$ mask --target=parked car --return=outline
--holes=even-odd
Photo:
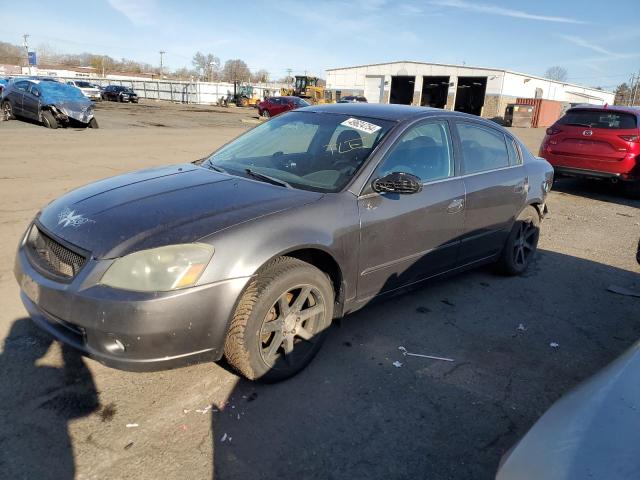
[[[274,381],[290,377],[309,363],[319,349],[333,319],[362,308],[375,297],[381,297],[438,276],[494,262],[507,275],[523,274],[534,256],[553,171],[547,162],[531,155],[521,142],[497,124],[471,115],[402,105],[334,104],[309,107],[272,118],[196,163],[161,167],[113,177],[67,193],[43,208],[31,222],[18,248],[15,271],[23,302],[35,322],[61,341],[108,365],[129,370],[162,369],[204,358],[218,360],[224,355],[230,364],[247,378]]]
[[[293,96],[274,96],[266,99],[258,104],[258,111],[260,116],[266,118],[272,117],[285,112],[299,108],[310,106],[310,104],[301,98]]]
[[[637,452],[640,438],[640,342],[637,342],[619,358],[556,402],[533,426],[503,458],[496,476],[496,480],[581,480],[585,479],[636,480],[640,477],[640,457]]]
[[[353,96],[345,96],[340,98],[340,100],[336,103],[367,103],[367,99],[363,96],[351,95]]]
[[[548,128],[538,154],[550,162],[557,174],[564,175],[608,180],[614,182],[624,182],[626,188],[631,192],[640,193],[640,109],[631,107],[613,106],[580,106],[569,109],[564,116]]]
[[[123,86],[115,85],[110,85],[105,87],[102,93],[102,99],[107,100],[121,102],[125,102],[138,103],[139,99],[138,96],[131,88]]]
[[[101,91],[98,86],[94,85],[89,82],[81,80],[72,80],[67,82],[68,85],[74,86],[78,88],[86,97],[94,101],[102,101]]]
[[[6,88],[3,95],[1,107],[5,119],[11,119],[15,117],[21,117],[41,122],[45,127],[54,129],[61,125],[66,126],[75,122],[93,128],[98,128],[98,123],[94,116],[93,103],[82,94],[79,89],[59,82],[42,80],[26,79],[15,79]]]

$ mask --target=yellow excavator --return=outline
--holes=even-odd
[[[314,104],[326,103],[325,96],[325,87],[317,85],[320,79],[318,77],[306,76],[295,76],[295,83],[293,88],[281,88],[281,96],[296,96],[307,100],[309,103]]]

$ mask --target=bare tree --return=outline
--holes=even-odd
[[[269,81],[269,74],[268,70],[262,69],[258,70],[258,71],[251,73],[251,81],[255,83],[265,83]]]
[[[192,62],[193,66],[202,73],[206,80],[214,81],[219,79],[220,65],[220,59],[211,53],[207,54],[204,54],[198,51],[194,56]]]
[[[563,82],[567,80],[568,76],[568,72],[564,67],[558,66],[552,66],[546,70],[545,75],[544,73],[545,78],[552,80],[559,81]]]
[[[232,60],[227,60],[222,71],[222,77],[224,81],[232,83],[239,82],[245,82],[250,81],[251,77],[251,73],[246,63],[239,59],[234,59]]]

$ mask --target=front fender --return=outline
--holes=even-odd
[[[214,246],[215,252],[212,261],[198,282],[203,284],[217,281],[254,276],[260,268],[274,258],[297,250],[310,249],[320,250],[331,256],[339,266],[344,284],[346,298],[350,298],[355,292],[355,283],[357,268],[357,251],[359,240],[359,224],[356,198],[349,192],[326,195],[314,203],[265,216],[221,231],[200,240]]]

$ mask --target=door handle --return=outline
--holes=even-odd
[[[464,207],[465,202],[463,198],[459,198],[451,201],[447,208],[447,213],[454,214],[460,212]]]

